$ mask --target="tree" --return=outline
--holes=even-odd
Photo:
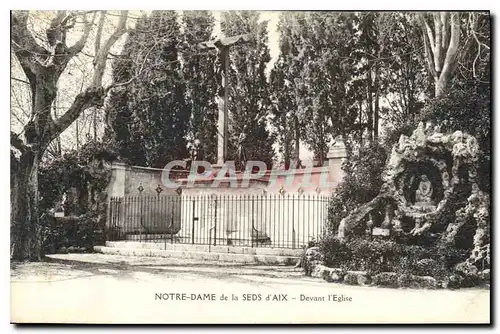
[[[297,118],[295,114],[297,110],[294,96],[292,96],[291,91],[287,86],[290,82],[285,78],[288,67],[280,54],[280,57],[275,64],[270,74],[270,84],[271,106],[272,117],[271,119],[279,146],[279,151],[282,155],[285,169],[290,167],[292,159],[296,160],[298,158],[300,139],[300,132],[297,134],[294,130],[295,126],[294,121]],[[292,143],[296,143],[295,150]],[[297,123],[297,129],[300,130]]]
[[[186,81],[187,102],[190,114],[188,133],[188,143],[196,159],[214,162],[216,161],[217,143],[217,106],[215,100],[217,85],[214,67],[219,66],[216,51],[200,51],[197,44],[211,39],[214,23],[214,17],[209,11],[184,11],[182,15],[183,30],[181,55],[183,66],[183,74]]]
[[[236,161],[237,166],[248,160],[257,160],[265,162],[269,167],[272,163],[274,152],[272,147],[273,139],[267,128],[269,112],[269,104],[268,85],[265,70],[270,58],[269,49],[267,45],[267,22],[259,22],[259,13],[252,11],[233,12],[223,12],[221,16],[221,28],[226,36],[231,36],[249,33],[253,34],[254,38],[250,43],[234,46],[231,50],[230,58],[231,64],[229,79],[230,83],[229,104],[230,121],[229,126],[229,159]]]
[[[302,138],[313,150],[318,160],[319,164],[323,164],[330,144],[336,136],[342,135],[347,149],[350,154],[356,130],[361,130],[363,126],[359,120],[361,120],[361,109],[359,105],[358,91],[354,79],[358,76],[357,66],[357,59],[352,55],[357,42],[354,23],[353,13],[306,13],[304,27],[298,37],[302,41],[297,60],[304,63],[301,75],[296,81],[299,93],[299,107],[301,122],[306,127],[302,132]]]
[[[186,85],[183,77],[179,58],[180,38],[180,29],[177,12],[173,11],[154,11],[151,15],[138,21],[134,32],[130,36],[116,65],[115,79],[119,79],[120,75],[126,77],[137,76],[137,80],[130,84],[125,95],[117,96],[109,106],[109,116],[110,128],[115,130],[114,135],[122,158],[131,164],[162,168],[170,161],[188,157],[186,138],[188,128],[190,112],[186,102]]]
[[[51,114],[52,107],[58,91],[58,81],[71,59],[80,53],[87,42],[91,30],[97,16],[97,12],[85,13],[62,11],[57,12],[44,32],[44,44],[40,44],[29,29],[29,13],[24,11],[14,11],[11,15],[11,44],[13,53],[19,62],[29,84],[31,96],[30,116],[22,131],[22,135],[11,132],[11,146],[17,152],[18,160],[14,172],[11,219],[11,258],[18,260],[31,259],[41,259],[40,247],[38,204],[39,200],[38,177],[38,168],[43,155],[50,143],[79,117],[81,113],[88,108],[102,105],[106,95],[113,85],[104,88],[102,83],[108,55],[111,48],[126,31],[127,11],[121,12],[115,29],[108,39],[101,44],[101,34],[96,36],[97,46],[93,66],[92,82],[86,89],[76,96],[72,104],[57,120]],[[68,47],[66,38],[69,32],[79,24],[84,31],[74,45]],[[76,20],[83,20],[82,25]],[[107,14],[102,12],[101,17]]]
[[[277,29],[280,35],[279,44],[280,52],[277,60],[270,74],[270,83],[269,87],[271,99],[272,123],[276,132],[280,150],[283,156],[284,167],[288,169],[292,163],[296,168],[299,158],[299,154],[301,135],[303,126],[300,121],[300,116],[298,104],[299,88],[296,84],[300,82],[304,63],[298,59],[300,44],[300,28],[304,21],[298,19],[302,14],[291,12],[281,12]]]
[[[420,15],[420,19],[423,30],[423,37],[425,49],[425,54],[430,72],[433,76],[435,87],[435,97],[439,97],[443,95],[448,91],[449,85],[456,69],[459,64],[460,57],[468,52],[476,41],[481,48],[481,43],[478,38],[477,33],[479,18],[480,13],[435,12],[430,13],[424,13]]]
[[[433,94],[431,90],[433,85],[428,74],[426,61],[422,52],[424,48],[422,38],[421,26],[416,24],[414,16],[409,13],[392,12],[394,13],[380,13],[377,22],[379,42],[383,44],[376,60],[379,76],[378,86],[380,103],[380,117],[385,135],[381,142],[389,150],[393,143],[399,139],[400,134],[410,135],[417,123],[417,119],[426,100]]]

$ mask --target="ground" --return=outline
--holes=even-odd
[[[490,309],[489,305],[490,291],[485,289],[437,290],[418,290],[352,286],[331,283],[304,276],[299,268],[288,266],[256,266],[198,262],[180,259],[166,259],[95,254],[52,255],[48,262],[32,263],[15,263],[11,265],[11,320],[15,322],[158,323],[265,323],[269,322],[290,323],[343,323],[362,322],[366,323],[395,322],[489,322]],[[181,300],[185,298],[205,299],[200,301]],[[221,300],[225,295],[228,300]]]

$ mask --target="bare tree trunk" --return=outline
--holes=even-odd
[[[18,171],[16,175],[16,191],[12,207],[11,228],[11,258],[14,260],[41,260],[41,239],[39,233],[39,217],[38,202],[39,198],[38,187],[38,167],[40,159],[40,153],[29,151],[22,154]]]
[[[425,51],[425,55],[430,73],[432,74],[435,84],[435,97],[443,96],[447,91],[452,75],[458,64],[458,55],[460,40],[461,29],[460,22],[460,13],[439,12],[435,12],[430,14],[422,14],[420,15]],[[477,28],[477,19],[476,14],[471,13],[471,32]],[[463,45],[462,52],[466,52],[472,45],[472,37],[469,41]]]
[[[37,75],[36,85],[32,92],[32,114],[39,114],[39,118],[32,118],[27,124],[25,130],[26,143],[21,154],[16,176],[16,185],[17,189],[13,204],[13,214],[12,219],[14,231],[20,233],[13,239],[11,252],[14,260],[41,260],[41,240],[39,218],[39,207],[38,170],[41,159],[48,145],[52,140],[50,124],[44,117],[51,117],[50,110],[57,96],[56,74],[48,71],[39,71]],[[47,111],[42,113],[39,111]]]
[[[362,102],[360,98],[359,103],[359,142],[360,148],[363,144],[363,128],[362,115],[363,111],[362,106]]]
[[[448,89],[449,79],[442,75],[438,78],[435,78],[435,97],[439,97],[445,95]]]
[[[97,139],[97,114],[98,110],[94,110],[93,119],[93,125],[94,141],[98,140]]]
[[[291,143],[293,136],[291,132],[289,118],[288,120],[285,116],[284,125],[284,133],[283,137],[284,151],[283,153],[284,157],[284,164],[286,170],[290,167],[291,155],[292,155],[291,148]]]
[[[376,65],[375,72],[375,80],[374,84],[375,88],[374,109],[373,120],[373,138],[375,142],[378,141],[379,116],[380,111],[379,108],[379,101],[380,91],[379,80],[378,65]]]
[[[62,156],[62,152],[61,137],[62,136],[58,135],[55,140],[56,140],[57,154],[60,156]],[[58,114],[58,101],[57,94],[54,101],[54,115],[55,119],[57,119],[59,115]]]
[[[293,116],[294,122],[294,133],[295,131],[294,141],[295,145],[294,146],[294,151],[293,156],[294,154],[294,159],[293,159],[295,166],[293,167],[296,167],[299,162],[300,158],[300,127],[299,120],[296,114]]]
[[[369,69],[368,74],[366,90],[367,98],[367,106],[368,104],[367,113],[367,117],[368,135],[368,139],[370,143],[373,141],[373,94],[372,73],[371,69]]]

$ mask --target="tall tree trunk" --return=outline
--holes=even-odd
[[[363,144],[363,132],[364,128],[362,120],[363,109],[362,106],[362,101],[360,98],[359,103],[359,142],[360,148]]]
[[[440,77],[436,77],[435,80],[435,97],[439,97],[444,96],[448,89],[449,79],[447,76],[441,75]]]
[[[59,134],[55,139],[56,141],[57,152],[59,156],[62,156],[62,152],[61,137]],[[58,112],[58,102],[57,93],[56,96],[54,100],[54,116],[56,120],[59,117]]]
[[[38,169],[40,158],[40,153],[29,150],[21,155],[15,179],[15,185],[16,189],[12,204],[11,231],[11,258],[14,260],[40,260],[41,256],[41,240],[39,230],[39,217],[38,202],[39,198],[38,185]]]
[[[292,151],[291,148],[293,135],[290,128],[291,123],[290,120],[285,117],[284,122],[283,140],[284,150],[283,155],[284,153],[284,166],[286,170],[289,169],[290,165]]]
[[[374,81],[375,91],[374,105],[373,116],[373,137],[374,141],[378,141],[379,116],[379,99],[380,93],[379,76],[378,65],[376,65],[375,70],[375,83]]]
[[[368,135],[368,139],[370,143],[373,141],[373,94],[372,72],[370,68],[368,71],[367,86],[366,85],[367,103],[368,106],[367,111],[367,117]]]
[[[293,152],[294,157],[293,162],[294,160],[294,166],[292,167],[297,167],[298,164],[300,159],[300,124],[297,115],[293,115],[294,123],[294,133],[295,131],[294,141],[295,145],[294,146],[294,154]]]
[[[39,218],[39,206],[38,172],[40,162],[45,151],[52,139],[50,133],[49,122],[43,117],[51,117],[50,111],[56,96],[57,88],[57,74],[42,71],[37,74],[36,85],[32,92],[32,114],[44,115],[29,121],[25,129],[26,145],[24,150],[21,154],[16,175],[16,193],[14,198],[12,219],[13,225],[13,232],[19,233],[12,238],[11,248],[12,259],[19,260],[41,260],[41,241]]]
[[[460,13],[438,12],[420,14],[421,23],[423,35],[425,55],[430,73],[432,74],[435,84],[435,97],[441,97],[446,93],[453,74],[458,65],[458,56],[460,44],[461,26]],[[461,52],[466,52],[472,47],[474,39],[470,38],[462,45]],[[471,32],[477,28],[477,16],[474,12],[470,14],[471,24]]]

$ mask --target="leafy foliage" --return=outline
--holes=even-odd
[[[333,234],[329,234],[319,242],[320,251],[324,254],[325,265],[331,267],[338,267],[348,270],[364,270],[373,275],[383,272],[395,272],[399,274],[408,274],[420,276],[431,276],[436,278],[443,279],[455,272],[455,266],[466,259],[468,255],[467,251],[454,248],[442,247],[438,245],[431,246],[405,245],[392,240],[361,238],[353,238],[342,242]]]
[[[198,43],[211,39],[214,23],[213,15],[207,11],[184,11],[182,17],[183,26],[181,50],[182,68],[183,77],[186,82],[186,102],[190,111],[190,116],[187,134],[188,144],[192,152],[194,159],[215,162],[217,149],[217,106],[215,102],[215,98],[217,91],[216,73],[215,68],[219,66],[215,49],[199,52]]]
[[[186,84],[182,75],[178,56],[180,40],[180,28],[175,11],[155,11],[148,17],[139,19],[135,28],[129,35],[121,56],[113,66],[113,77],[115,81],[135,79],[127,88],[126,92],[118,92],[111,99],[107,110],[110,127],[108,134],[118,144],[120,157],[131,164],[162,168],[169,161],[187,157],[186,135],[190,114],[185,98]]]
[[[63,248],[91,250],[94,245],[104,242],[104,230],[106,215],[106,204],[104,192],[108,184],[112,172],[104,165],[116,158],[116,153],[104,142],[89,141],[78,151],[72,151],[40,167],[39,183],[40,187],[40,209],[41,213],[39,231],[41,237],[42,253],[53,253],[59,251]],[[54,212],[63,209],[65,213],[65,218],[55,218]]]
[[[267,117],[270,108],[269,91],[265,70],[270,58],[269,49],[267,45],[267,22],[259,22],[259,13],[254,11],[222,12],[221,19],[221,28],[226,36],[232,36],[249,33],[253,36],[252,40],[246,44],[233,46],[230,51],[230,57],[231,65],[229,79],[231,83],[229,95],[229,143],[228,150],[229,160],[236,160],[236,167],[241,166],[241,162],[251,160],[263,161],[270,167],[274,158],[273,139],[267,128]]]
[[[396,132],[401,128],[412,126],[421,108],[430,84],[422,51],[421,30],[410,13],[335,13],[313,12],[309,13],[287,12],[281,15],[278,27],[280,34],[280,55],[271,73],[271,94],[273,102],[273,123],[278,133],[284,156],[290,156],[290,139],[300,137],[314,153],[319,165],[325,160],[329,146],[338,135],[342,136],[350,152],[354,143],[361,147],[365,138],[371,143],[378,135],[380,119],[384,116],[384,127]]]
[[[490,89],[482,85],[472,85],[467,88],[459,90],[454,90],[442,97],[431,100],[425,107],[420,118],[423,120],[431,121],[435,124],[440,126],[442,130],[447,132],[462,131],[475,136],[481,149],[482,153],[480,157],[478,175],[480,188],[488,192],[490,191],[491,177],[490,165],[491,161],[491,102]]]
[[[88,209],[87,213],[77,218],[66,220],[59,219],[46,212],[42,214],[40,225],[40,229],[42,244],[42,250],[43,254],[72,252],[92,251],[94,245],[102,245],[105,240],[105,220],[106,214],[105,204]]]
[[[330,203],[328,217],[329,227],[332,231],[336,231],[341,220],[352,210],[359,205],[367,202],[374,198],[379,192],[382,182],[381,175],[386,163],[387,154],[384,148],[380,145],[374,144],[360,149],[358,153],[354,155],[343,163],[344,178],[335,190]]]
[[[61,204],[64,194],[70,191],[71,187],[75,189],[77,198],[71,203],[77,205],[68,209],[77,215],[86,213],[90,206],[99,202],[98,198],[100,193],[105,190],[109,182],[110,174],[110,170],[105,168],[104,164],[115,159],[117,154],[104,143],[100,142],[89,141],[78,151],[72,151],[40,167],[39,175],[40,193],[40,210],[60,209],[56,207]]]

